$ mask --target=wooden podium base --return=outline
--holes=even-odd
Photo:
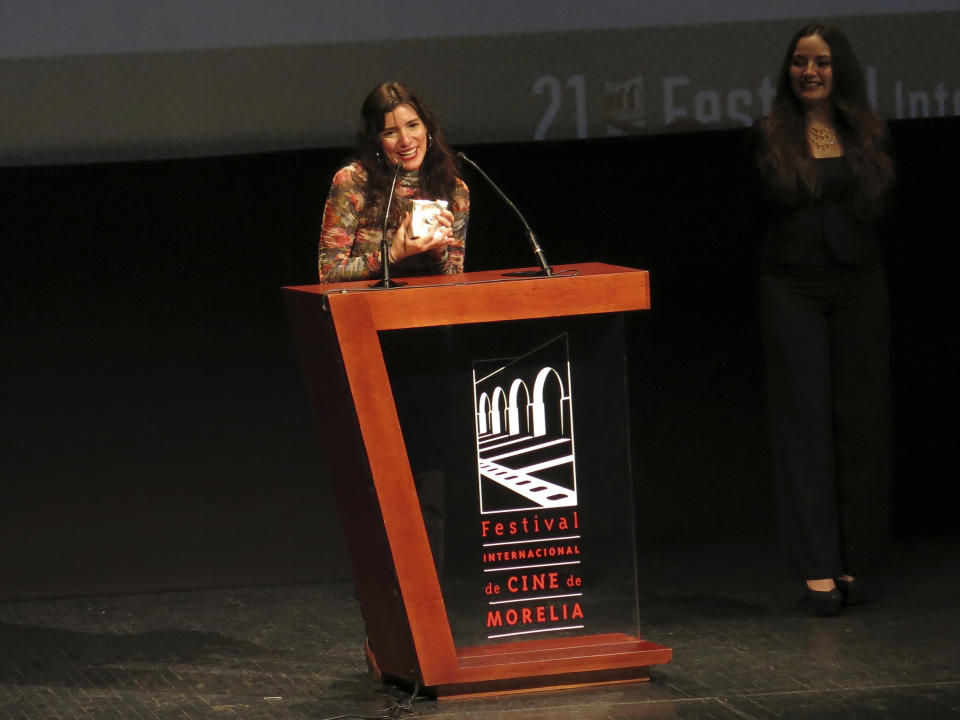
[[[649,666],[671,662],[672,649],[623,634],[602,635],[524,642],[520,644],[502,644],[457,648],[460,681],[430,685],[428,680],[418,690],[439,700],[464,699],[494,695],[511,694],[645,682],[650,680]],[[370,672],[382,682],[410,687],[409,679],[393,677],[381,671],[369,640],[365,646],[365,654]],[[549,674],[535,674],[549,669]]]

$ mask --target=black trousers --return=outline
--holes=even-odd
[[[879,264],[866,268],[833,268],[795,273],[764,270],[760,283],[760,318],[766,362],[769,423],[780,524],[787,547],[805,579],[835,577],[846,572],[852,573],[883,549],[889,538],[890,483],[889,478],[889,304],[884,270]]]

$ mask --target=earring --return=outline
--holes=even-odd
[[[376,151],[375,155],[376,159],[379,164],[383,164],[383,159],[380,152]]]

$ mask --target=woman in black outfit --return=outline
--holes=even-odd
[[[781,68],[777,92],[770,114],[759,123],[758,164],[772,215],[763,246],[760,288],[760,318],[766,361],[770,431],[781,524],[788,546],[805,578],[804,596],[817,615],[833,615],[864,600],[855,574],[860,563],[884,542],[888,527],[889,495],[889,329],[887,289],[874,224],[894,175],[884,123],[869,106],[861,69],[843,32],[825,25],[809,25],[792,37]]]

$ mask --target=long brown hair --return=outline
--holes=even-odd
[[[759,124],[760,138],[758,165],[769,190],[781,202],[795,204],[808,197],[817,197],[821,191],[819,177],[808,145],[803,107],[793,91],[790,76],[790,69],[797,44],[802,38],[817,35],[830,47],[833,73],[832,91],[829,99],[833,107],[835,121],[852,175],[852,209],[859,217],[870,218],[880,211],[884,194],[893,182],[894,174],[893,162],[887,150],[887,132],[885,123],[874,111],[869,103],[862,69],[845,35],[837,28],[823,24],[811,24],[800,29],[791,39],[780,68],[776,94],[769,114]]]
[[[394,167],[390,166],[382,156],[380,135],[384,128],[385,115],[403,104],[409,105],[423,122],[428,134],[428,146],[420,171],[420,185],[427,198],[452,200],[459,175],[453,152],[447,143],[442,130],[430,109],[413,91],[397,82],[390,82],[379,85],[370,92],[362,105],[360,125],[356,134],[355,148],[359,161],[367,171],[370,183],[369,187],[375,202],[384,200],[394,173]]]

